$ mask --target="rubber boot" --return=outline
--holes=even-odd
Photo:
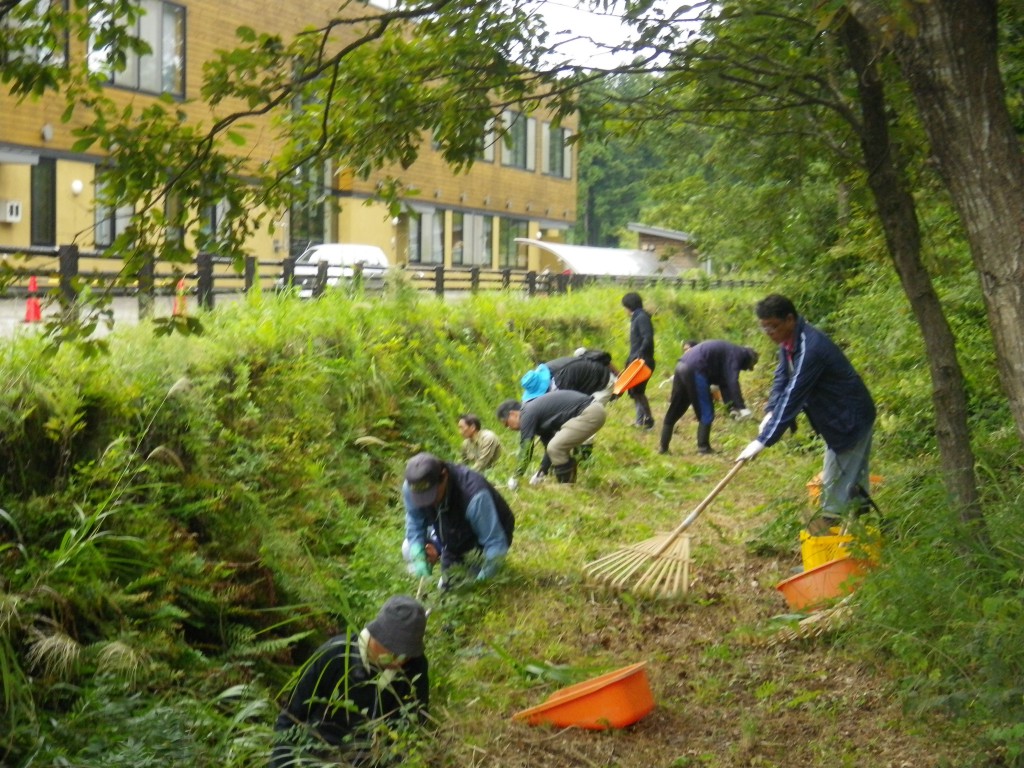
[[[713,453],[710,443],[711,424],[698,423],[697,432],[697,450],[698,454],[708,454]]]
[[[662,425],[659,447],[659,454],[669,454],[669,445],[673,435],[674,425],[670,427],[667,421]]]
[[[565,464],[554,466],[553,471],[559,483],[574,483],[576,479],[576,470],[577,464],[572,458]]]
[[[577,446],[574,452],[577,463],[581,464],[586,462],[591,458],[593,451],[593,443],[588,442]]]

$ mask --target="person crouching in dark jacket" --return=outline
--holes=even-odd
[[[278,716],[275,726],[276,737],[269,768],[299,768],[310,756],[329,760],[344,757],[347,764],[372,765],[389,761],[374,755],[374,732],[384,725],[425,722],[429,699],[428,663],[424,647],[426,612],[422,604],[409,596],[394,596],[385,603],[376,617],[357,634],[348,632],[332,637],[317,649],[303,667],[286,706]]]

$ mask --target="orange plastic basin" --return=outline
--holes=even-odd
[[[625,391],[649,379],[652,374],[651,370],[642,359],[637,359],[632,362],[617,378],[613,386],[613,394],[620,395]]]
[[[830,600],[852,593],[856,585],[857,578],[863,575],[871,567],[867,561],[853,558],[845,558],[829,562],[786,579],[775,586],[782,594],[790,608],[796,610],[813,609]]]
[[[560,690],[550,695],[543,704],[515,713],[512,720],[522,720],[531,725],[551,725],[559,727],[579,727],[592,730],[604,730],[610,728],[621,728],[634,724],[654,709],[655,704],[646,671],[647,662],[640,662]]]

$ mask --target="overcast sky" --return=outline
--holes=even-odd
[[[612,65],[630,57],[620,54],[616,57],[606,52],[608,47],[620,44],[629,37],[630,30],[622,25],[617,14],[578,9],[574,0],[536,0],[536,4],[545,17],[552,40],[562,43],[566,54],[581,64],[595,66]]]

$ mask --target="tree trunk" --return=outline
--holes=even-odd
[[[912,25],[913,33],[901,32],[895,37],[895,50],[902,72],[910,86],[941,173],[966,232],[975,267],[980,277],[995,346],[999,373],[1020,440],[1024,442],[1024,226],[1024,159],[1009,115],[997,60],[997,4],[995,0],[935,0],[908,4]],[[880,36],[897,28],[883,4],[869,0],[850,0],[850,8],[863,24]]]
[[[932,382],[932,400],[935,413],[936,436],[947,489],[956,501],[962,521],[970,522],[980,520],[981,512],[967,417],[968,410],[964,379],[957,357],[955,341],[928,273],[921,262],[921,238],[916,206],[898,156],[898,151],[889,134],[884,88],[875,65],[877,54],[864,27],[852,16],[846,18],[840,29],[840,37],[857,78],[862,122],[858,131],[870,188],[874,197],[891,257],[924,338]]]

